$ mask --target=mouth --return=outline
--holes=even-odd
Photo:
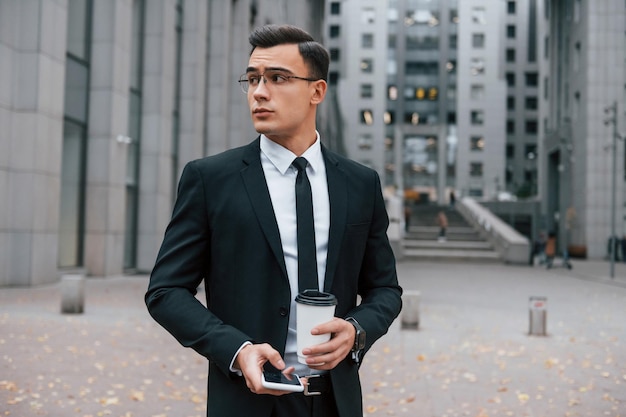
[[[259,116],[267,115],[271,113],[272,112],[268,109],[264,108],[258,108],[254,110],[253,109],[253,114]]]

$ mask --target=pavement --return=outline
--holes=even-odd
[[[557,267],[549,270],[542,267],[468,263],[435,263],[404,261],[398,264],[399,281],[418,308],[406,308],[387,334],[372,347],[361,368],[365,416],[457,417],[528,416],[626,416],[626,264],[616,264],[614,278],[609,277],[609,262],[574,260],[572,270]],[[181,346],[149,317],[143,302],[148,276],[122,276],[109,278],[88,278],[84,314],[60,314],[60,284],[29,288],[0,288],[0,416],[96,417],[205,417],[207,361],[194,352]],[[547,297],[546,314],[547,335],[529,335],[529,299],[532,295]],[[419,313],[418,329],[402,328],[411,310]]]

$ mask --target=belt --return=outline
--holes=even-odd
[[[330,392],[332,387],[331,382],[330,374],[326,373],[327,374],[315,374],[306,376],[308,382],[304,389],[304,396],[315,396]]]

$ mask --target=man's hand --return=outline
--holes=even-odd
[[[285,368],[285,364],[278,351],[277,351],[268,344],[253,344],[244,347],[239,353],[235,360],[234,367],[240,370],[245,378],[247,387],[254,393],[259,394],[267,394],[279,396],[290,392],[285,391],[268,389],[262,386],[262,377],[263,365],[269,361],[272,366],[286,374],[290,374],[294,371],[294,367]]]
[[[352,324],[340,318],[334,318],[333,320],[314,327],[310,333],[314,335],[331,333],[331,339],[327,342],[309,347],[303,349],[302,353],[307,357],[306,361],[308,366],[312,369],[321,370],[330,370],[336,367],[351,351],[355,341],[356,330]]]

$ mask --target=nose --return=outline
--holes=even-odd
[[[262,76],[258,84],[254,90],[253,95],[256,99],[257,95],[259,97],[267,97],[269,91],[267,86],[267,82],[264,76]]]

